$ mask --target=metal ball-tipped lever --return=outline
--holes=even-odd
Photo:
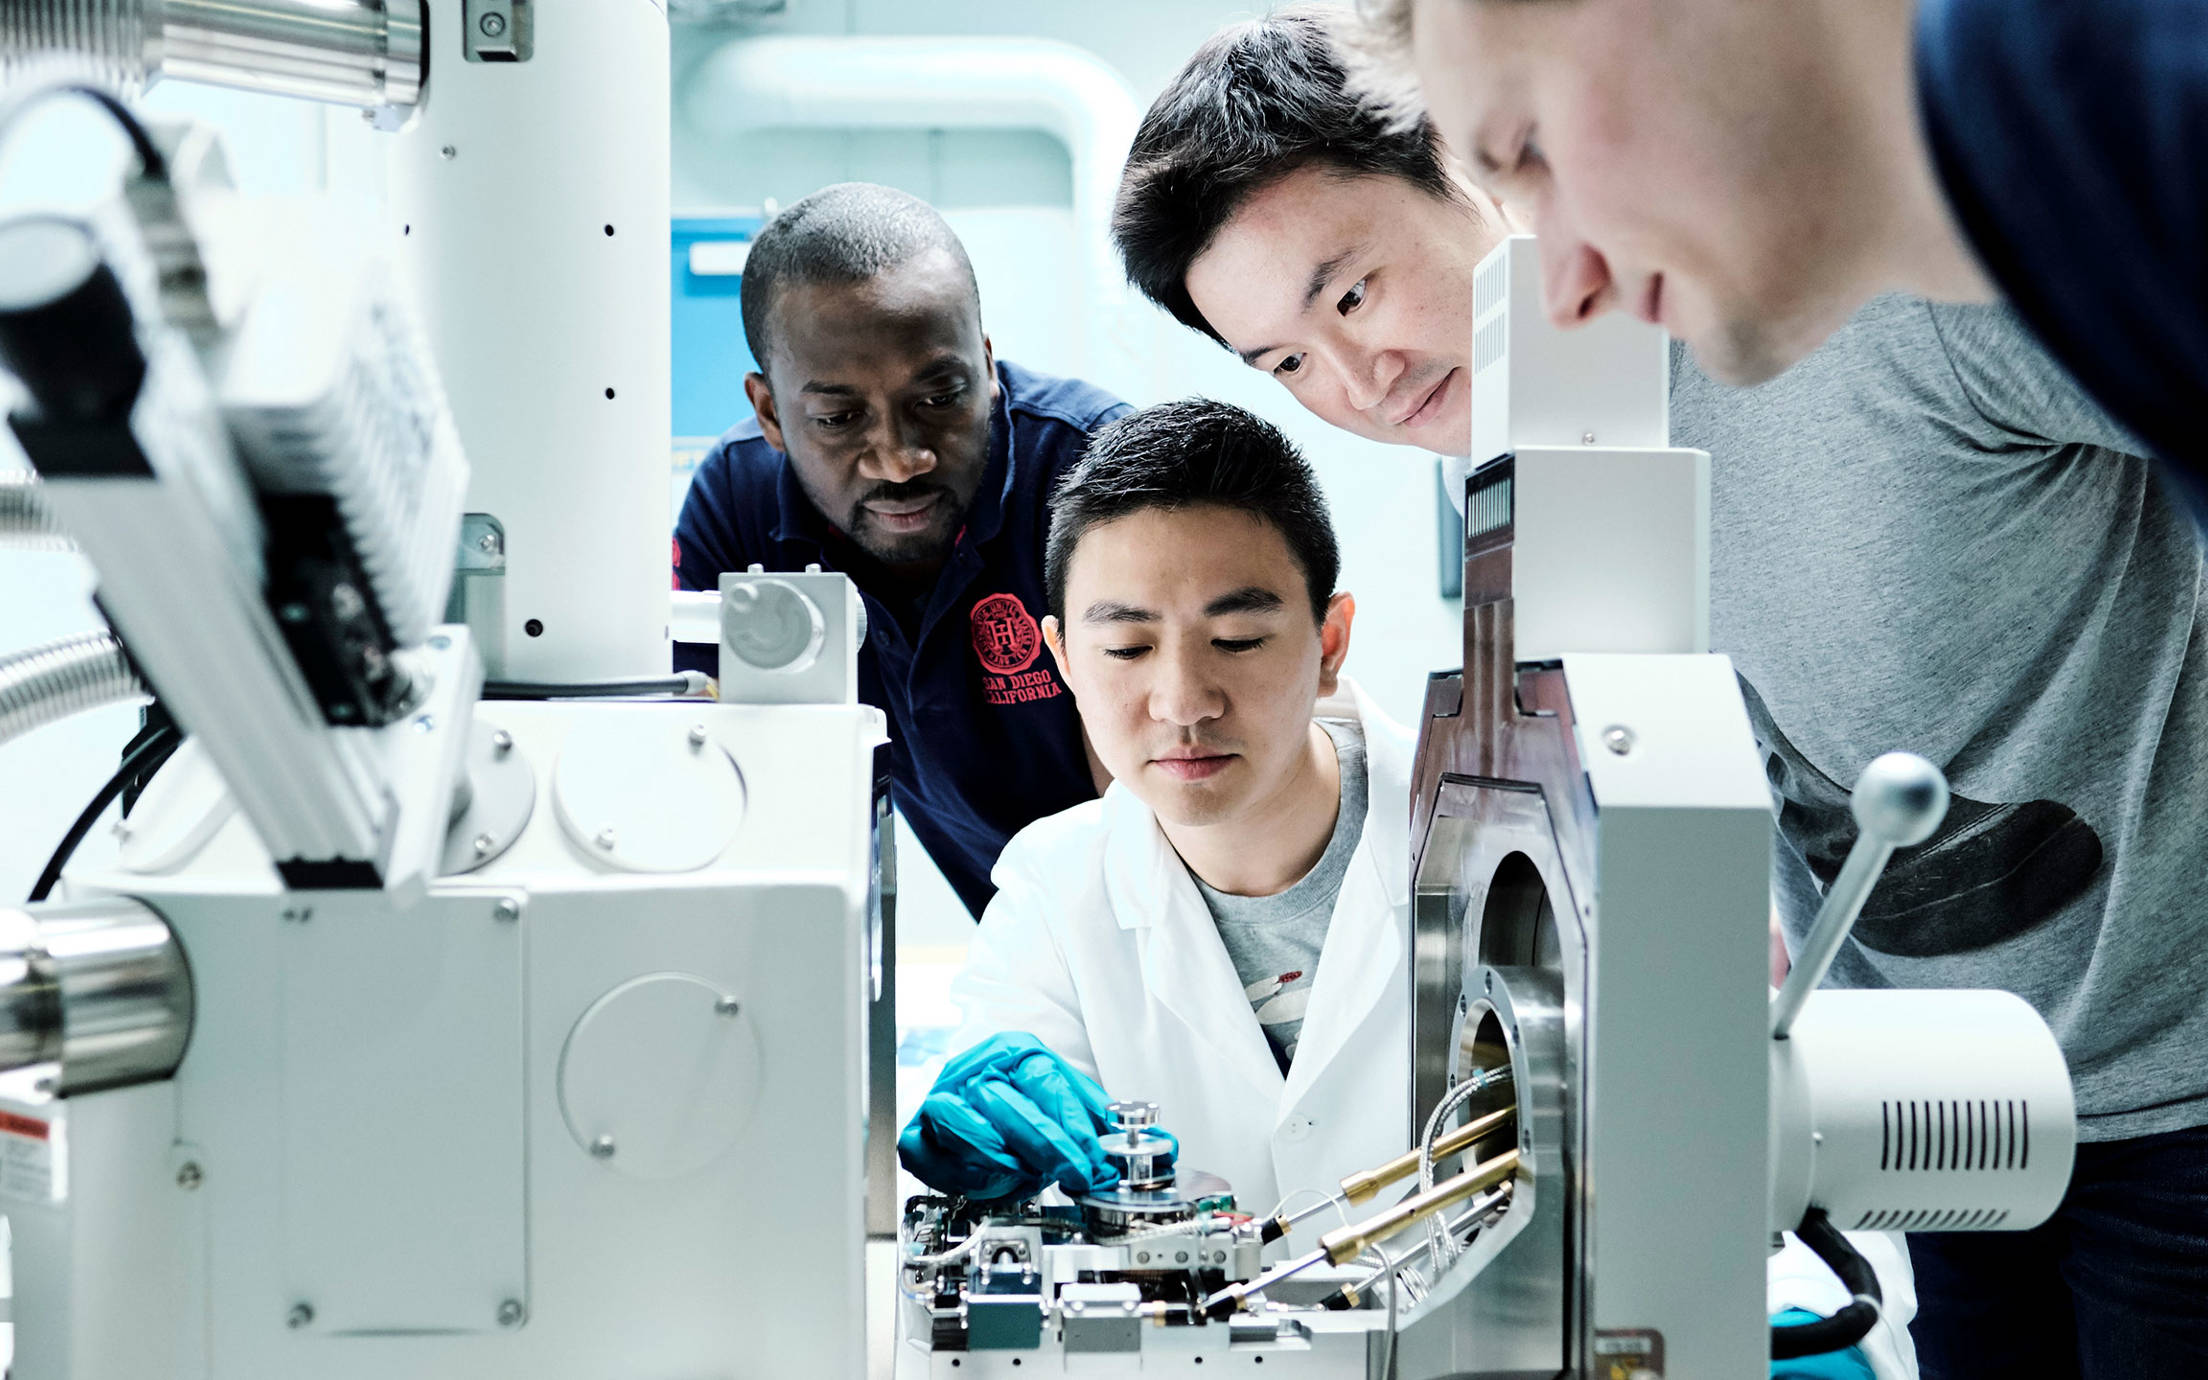
[[[1895,849],[1923,843],[1939,827],[1949,804],[1949,788],[1941,771],[1929,761],[1913,754],[1897,752],[1882,755],[1866,767],[1851,794],[1851,809],[1860,833],[1824,900],[1816,920],[1780,992],[1771,1001],[1771,1037],[1785,1040],[1809,995],[1820,985]]]

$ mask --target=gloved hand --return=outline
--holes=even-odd
[[[1120,1173],[1103,1155],[1098,1138],[1111,1129],[1104,1090],[1028,1033],[1001,1032],[950,1060],[917,1113],[898,1138],[899,1156],[906,1168],[932,1188],[984,1201],[1031,1196],[1053,1181],[1070,1193],[1101,1191],[1117,1185]]]
[[[1858,1347],[1850,1347],[1841,1351],[1770,1362],[1770,1380],[1876,1380],[1875,1372],[1866,1354]],[[1802,1309],[1789,1309],[1770,1317],[1773,1326],[1791,1326],[1817,1321],[1819,1315]]]

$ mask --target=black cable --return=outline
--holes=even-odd
[[[124,756],[117,770],[70,827],[42,872],[28,897],[30,903],[42,902],[50,895],[69,859],[100,817],[132,780],[155,769],[181,745],[182,737],[174,728],[146,735]]]
[[[486,681],[481,698],[485,700],[537,700],[575,698],[606,698],[663,695],[683,696],[690,692],[692,682],[686,676],[677,676],[659,678],[594,682],[556,682]]]
[[[1855,1299],[1831,1316],[1810,1323],[1772,1326],[1771,1359],[1787,1360],[1839,1351],[1858,1344],[1878,1322],[1883,1299],[1876,1272],[1867,1260],[1830,1223],[1822,1209],[1811,1209],[1795,1232],[1799,1239],[1832,1269]]]
[[[168,175],[166,161],[147,128],[117,95],[95,84],[78,80],[61,79],[38,84],[23,92],[13,101],[0,105],[0,134],[30,107],[53,95],[72,94],[83,96],[101,106],[122,127],[148,178],[166,182]]]

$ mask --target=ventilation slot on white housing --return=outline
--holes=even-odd
[[[1997,1229],[2010,1215],[2006,1209],[1937,1210],[1929,1209],[1868,1211],[1862,1214],[1850,1229],[1856,1231],[1948,1231]]]
[[[1881,1172],[2028,1170],[2030,1158],[2030,1108],[2027,1100],[1902,1100],[1881,1102]]]

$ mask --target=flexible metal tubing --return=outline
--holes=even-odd
[[[147,690],[130,666],[119,641],[105,630],[72,637],[0,659],[0,744],[88,709],[146,696]]]
[[[0,549],[71,550],[74,545],[61,531],[40,494],[40,483],[36,476],[27,472],[0,472]]]

